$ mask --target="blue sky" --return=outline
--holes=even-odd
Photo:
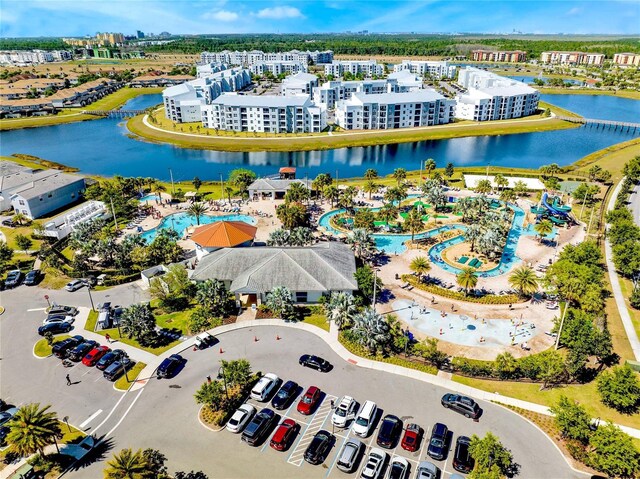
[[[514,30],[530,33],[591,33],[640,34],[640,0],[590,0],[586,1],[558,0],[520,0],[502,1],[480,0],[378,0],[360,1],[338,0],[278,0],[274,1],[224,0],[1,0],[0,5],[0,36],[78,36],[103,31],[133,33],[137,30],[158,33],[162,31],[189,34],[244,33],[313,33],[369,30],[373,32],[457,32],[506,33]]]

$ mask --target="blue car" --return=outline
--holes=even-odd
[[[73,327],[70,323],[62,321],[63,322],[55,322],[46,324],[38,328],[38,334],[43,336],[47,333],[58,334],[69,332]]]
[[[289,405],[296,395],[299,386],[296,382],[292,381],[287,381],[278,391],[274,397],[272,401],[272,406],[277,410],[283,410]]]
[[[170,378],[174,376],[185,361],[183,357],[177,354],[173,354],[167,358],[166,357],[158,368],[157,373],[157,379],[166,378]]]

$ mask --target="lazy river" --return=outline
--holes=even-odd
[[[136,140],[130,134],[121,120],[106,118],[97,120],[43,127],[0,132],[0,154],[6,156],[16,153],[29,154],[77,168],[83,173],[110,176],[116,175],[146,177],[151,176],[168,181],[170,168],[175,180],[191,180],[195,175],[204,180],[216,180],[235,168],[248,167],[260,175],[274,174],[280,166],[297,166],[299,177],[314,177],[320,172],[339,173],[340,177],[361,176],[367,168],[376,168],[381,175],[389,174],[396,168],[419,169],[421,160],[434,157],[439,168],[450,162],[457,166],[495,166],[536,168],[544,164],[555,163],[567,165],[594,151],[637,137],[640,133],[584,126],[579,128],[544,132],[459,138],[367,147],[355,147],[330,150],[301,152],[225,152],[184,148]],[[588,117],[633,121],[640,119],[640,101],[610,96],[576,95],[540,95],[544,100]],[[140,96],[129,101],[123,109],[142,109],[161,102],[161,94]]]

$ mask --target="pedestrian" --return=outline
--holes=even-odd
[[[70,386],[72,384],[69,374],[66,375],[67,386]]]
[[[105,334],[105,338],[108,343],[111,343],[111,338],[109,334],[107,334],[109,333]]]
[[[452,312],[455,311],[454,306],[454,304],[451,305],[451,310]]]
[[[207,376],[207,382],[210,383],[212,382],[211,376]]]
[[[331,408],[332,409],[334,409],[334,402],[333,398],[330,402]]]

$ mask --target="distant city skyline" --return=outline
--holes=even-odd
[[[500,1],[485,0],[361,1],[328,0],[324,1],[209,0],[81,0],[76,2],[52,0],[3,0],[0,14],[0,35],[5,37],[70,36],[93,35],[97,32],[111,31],[134,35],[138,31],[158,33],[165,31],[177,34],[274,33],[324,33],[367,30],[372,33],[380,32],[507,33],[518,32],[534,34],[640,34],[640,4],[637,0],[535,1],[524,0]]]

